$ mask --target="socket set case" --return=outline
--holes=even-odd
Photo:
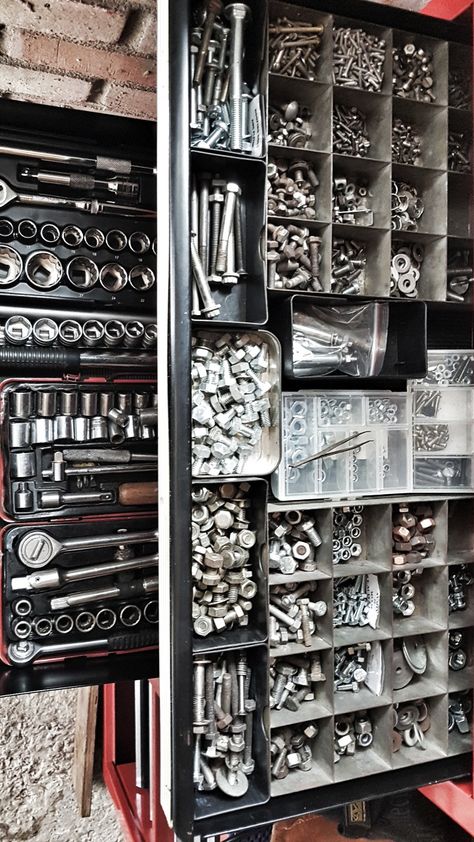
[[[123,381],[119,384],[80,383],[72,385],[54,382],[40,383],[35,381],[18,383],[4,381],[1,388],[4,453],[2,484],[4,493],[3,510],[5,519],[36,519],[40,513],[48,517],[88,514],[100,509],[103,513],[115,513],[121,509],[138,510],[145,504],[154,506],[156,498],[156,419],[147,424],[141,413],[147,410],[156,416],[155,388],[145,381]],[[143,486],[145,497],[136,497],[136,490]],[[112,418],[120,420],[118,425]]]
[[[137,514],[132,517],[90,518],[54,523],[35,522],[26,526],[12,525],[2,529],[2,635],[1,656],[5,663],[24,667],[32,662],[113,651],[139,649],[157,644],[158,603],[157,552],[157,537],[156,520],[148,515]]]

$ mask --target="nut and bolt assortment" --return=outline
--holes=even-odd
[[[424,257],[424,248],[422,244],[416,243],[407,244],[399,243],[393,243],[391,251],[391,266],[390,293],[391,297],[414,298],[418,297],[418,284],[423,263]]]
[[[202,486],[193,488],[192,528],[193,560],[192,566],[193,588],[193,626],[195,634],[204,637],[212,633],[219,633],[235,626],[243,627],[247,625],[257,591],[257,585],[253,579],[251,551],[258,539],[250,518],[252,502],[249,495],[251,487],[247,482],[237,485],[227,483],[218,487],[212,488]]]
[[[416,165],[420,163],[421,149],[421,138],[416,128],[409,123],[399,118],[394,118],[392,129],[392,159],[394,163]]]
[[[193,181],[191,203],[192,228],[191,235],[191,255],[195,288],[194,303],[197,295],[200,304],[193,303],[193,315],[211,319],[219,316],[221,306],[213,298],[210,283],[217,284],[226,287],[235,285],[246,272],[244,265],[244,256],[245,248],[243,230],[243,219],[240,187],[235,182],[223,180],[207,173],[200,175]]]
[[[472,288],[474,281],[473,274],[472,251],[469,249],[456,249],[450,253],[448,257],[447,280],[447,300],[455,301],[462,303],[466,300]]]
[[[414,425],[413,432],[413,444],[415,451],[432,452],[437,452],[445,450],[448,447],[450,438],[450,429],[448,424],[443,424],[440,423],[431,425],[423,424]]]
[[[271,647],[279,647],[293,642],[309,648],[314,644],[314,636],[318,633],[318,620],[325,616],[328,607],[326,601],[316,598],[317,582],[304,582],[275,585],[270,588],[269,623],[269,638]]]
[[[335,175],[333,178],[333,195],[332,199],[333,207],[333,222],[364,226],[369,227],[374,224],[373,210],[370,206],[372,194],[368,187],[367,181],[363,179],[356,181],[350,181],[344,176],[339,176]]]
[[[305,79],[311,81],[315,81],[319,55],[319,49],[324,31],[324,26],[302,21],[292,21],[284,16],[269,24],[269,72],[293,78]]]
[[[343,756],[352,757],[359,751],[368,749],[372,745],[374,736],[372,719],[369,712],[365,710],[361,710],[356,713],[353,713],[336,716],[334,726],[334,762],[339,762]]]
[[[365,271],[367,263],[367,245],[363,242],[336,238],[333,242],[331,273],[331,292],[338,294],[363,294],[365,283]]]
[[[291,575],[298,571],[311,573],[317,571],[317,550],[323,543],[315,520],[312,512],[295,510],[289,510],[285,513],[277,512],[271,514],[269,521],[269,565],[270,571],[286,575]]]
[[[429,730],[431,726],[431,712],[429,704],[423,700],[419,700],[412,702],[402,703],[394,705],[393,713],[394,717],[393,746],[393,752],[399,751],[403,747],[407,748],[416,747],[420,749],[426,748],[424,745],[425,735]]]
[[[389,398],[375,398],[373,399],[369,399],[368,406],[368,419],[370,423],[382,424],[380,423],[397,424],[399,421],[399,408],[396,402],[395,402]]]
[[[366,115],[354,106],[347,106],[335,103],[333,110],[333,153],[342,154],[358,157],[366,157],[369,152],[371,144],[367,128],[366,119]]]
[[[310,771],[314,767],[313,754],[313,744],[319,732],[319,722],[311,722],[304,725],[288,726],[278,729],[272,730],[270,747],[272,762],[271,773],[273,778],[279,780],[286,778],[292,770],[305,772]]]
[[[253,744],[256,701],[251,692],[252,672],[244,653],[227,653],[213,658],[195,656],[194,662],[193,718],[194,752],[193,782],[196,790],[208,792],[217,788],[227,796],[240,798],[248,791],[250,777],[255,767]]]
[[[326,322],[322,314],[313,313],[310,317],[307,313],[295,311],[293,319],[293,366],[295,373],[315,375],[319,366],[321,373],[326,374],[328,370],[334,370],[355,361],[356,357],[353,351],[353,340],[344,331],[339,332],[336,324]],[[332,444],[329,440],[325,444]]]
[[[269,158],[267,170],[268,181],[267,200],[268,215],[295,217],[302,217],[308,219],[315,219],[317,214],[316,208],[319,180],[314,169],[309,162],[303,160],[299,161],[293,161],[281,158]]]
[[[471,108],[472,101],[471,94],[471,79],[469,73],[464,69],[455,69],[451,68],[449,71],[448,82],[448,98],[449,106],[456,108],[467,110]]]
[[[336,27],[333,32],[333,83],[346,87],[359,88],[373,92],[381,91],[384,78],[384,65],[386,53],[386,41],[359,28],[354,29],[342,27]]]
[[[362,547],[361,540],[363,524],[363,506],[359,505],[353,506],[345,506],[334,510],[333,515],[333,564],[344,563],[361,557],[362,553]]]
[[[200,149],[229,149],[233,151],[251,153],[252,147],[249,116],[251,102],[256,107],[250,88],[243,80],[243,66],[245,50],[244,34],[251,17],[250,9],[242,3],[230,3],[225,6],[218,0],[205,0],[204,7],[205,17],[202,25],[192,30],[190,53],[191,92],[190,99],[190,124],[192,136],[191,145]]]
[[[433,532],[436,526],[436,520],[433,515],[433,508],[426,504],[415,504],[410,506],[404,503],[400,503],[393,507],[392,524],[392,561],[394,565],[417,564],[432,554],[436,546],[436,540]]]
[[[309,108],[295,100],[291,101],[282,105],[269,105],[268,144],[298,148],[302,149],[308,146],[312,136],[310,121],[312,114]]]
[[[272,408],[269,396],[272,385],[270,377],[270,352],[268,343],[256,334],[211,334],[200,332],[192,339],[192,396],[193,476],[207,474],[211,476],[243,474],[248,458],[260,453],[263,432],[272,427]]]
[[[470,158],[471,152],[471,139],[469,134],[465,131],[458,131],[456,132],[451,130],[448,134],[448,169],[454,172],[467,173],[471,171],[471,162]]]
[[[419,458],[415,461],[414,474],[414,482],[415,486],[449,488],[452,486],[470,486],[470,459],[457,458],[445,459],[430,457],[432,458]]]
[[[268,233],[267,248],[268,280],[268,289],[300,289],[318,292],[323,291],[323,286],[320,280],[321,240],[319,236],[310,233],[309,229],[292,224],[286,226],[268,224],[267,229]]]
[[[456,672],[465,669],[468,664],[469,641],[467,632],[462,630],[454,630],[449,632],[448,643],[448,662],[449,670]]]
[[[469,589],[474,583],[474,578],[470,569],[467,565],[462,564],[450,568],[449,575],[449,592],[448,599],[449,613],[454,613],[460,611],[464,611],[469,607],[470,599],[470,593]]]
[[[391,226],[393,230],[418,231],[419,221],[423,215],[425,208],[423,199],[418,188],[415,186],[406,182],[399,182],[392,180],[391,207]]]
[[[368,673],[367,668],[368,655],[373,646],[381,644],[375,643],[365,642],[342,647],[334,650],[334,688],[336,692],[351,692],[358,693],[363,687],[366,681]]]
[[[436,390],[431,389],[429,390],[420,390],[415,392],[414,399],[414,407],[415,415],[433,418],[437,416],[441,400],[441,392]]]
[[[435,383],[441,385],[457,384],[462,385],[472,385],[474,374],[474,353],[470,352],[453,352],[443,355],[442,361],[438,362],[433,362],[428,359],[428,373],[425,379],[427,383]]]
[[[335,580],[334,585],[333,616],[333,624],[336,629],[343,626],[358,627],[370,626],[375,629],[378,625],[380,609],[378,601],[374,596],[374,581],[376,585],[375,590],[378,590],[377,577],[372,574],[362,574],[355,577],[342,577]]]
[[[293,712],[298,711],[303,703],[315,701],[315,686],[325,681],[326,677],[322,671],[320,653],[313,653],[309,655],[305,655],[271,659],[270,674],[270,708],[278,711],[284,708]]]
[[[419,47],[412,41],[392,50],[393,60],[393,91],[394,95],[423,102],[433,102],[437,99],[433,89],[434,84],[433,73],[433,56],[429,51]]]
[[[410,636],[397,641],[393,651],[392,664],[392,682],[393,690],[399,690],[404,688],[410,684],[416,676],[421,676],[426,673],[428,666],[428,652],[424,638],[421,636]]]
[[[415,599],[416,597],[416,589],[413,583],[413,578],[422,574],[422,569],[416,568],[412,570],[398,570],[393,573],[393,579],[392,602],[394,615],[405,618],[410,617],[414,614],[416,607]]]
[[[472,710],[471,690],[464,691],[449,695],[448,714],[448,732],[450,733],[456,728],[460,734],[470,734],[471,730]]]

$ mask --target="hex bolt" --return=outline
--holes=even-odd
[[[247,672],[246,658],[242,656],[238,659],[237,666],[238,688],[238,712],[239,716],[245,716],[245,679]]]
[[[210,173],[201,173],[199,180],[199,222],[198,249],[199,257],[206,277],[209,271],[209,237],[208,214],[210,183],[211,177]]]
[[[200,260],[196,244],[196,236],[195,232],[191,232],[191,254],[194,278],[203,303],[201,311],[208,318],[218,317],[220,311],[220,305],[214,301],[202,264]]]
[[[317,548],[322,545],[322,540],[315,528],[313,519],[308,519],[301,523],[300,527],[306,534],[308,538],[314,547]]]
[[[220,236],[218,244],[216,260],[216,272],[222,274],[226,271],[229,238],[234,224],[235,212],[237,196],[241,193],[239,186],[232,182],[226,184],[225,198],[221,226]],[[232,4],[236,6],[241,4]]]
[[[219,236],[221,221],[221,207],[224,202],[224,196],[218,187],[214,187],[214,192],[209,196],[210,210],[210,273],[212,277],[215,273],[216,267],[216,261]]]
[[[230,56],[230,92],[231,120],[230,143],[231,149],[238,151],[242,149],[243,134],[242,129],[242,104],[243,82],[242,69],[244,45],[243,40],[244,25],[251,16],[249,7],[242,3],[231,3],[225,7],[225,14],[231,23]]]
[[[198,52],[193,78],[193,85],[198,86],[202,84],[203,75],[207,60],[209,44],[211,39],[217,15],[221,14],[223,6],[221,0],[206,0],[206,17]]]

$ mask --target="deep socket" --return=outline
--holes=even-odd
[[[98,414],[98,392],[81,392],[80,396],[81,404],[81,414],[88,418]]]
[[[108,413],[108,420],[121,428],[125,428],[128,423],[129,415],[121,409],[117,408],[112,408]]]
[[[77,616],[75,620],[75,625],[77,630],[82,633],[86,633],[91,631],[95,626],[95,617],[91,612],[87,611],[81,611]]]
[[[11,421],[9,427],[9,444],[10,448],[28,447],[31,442],[31,425],[29,421]]]
[[[15,391],[11,394],[10,401],[10,416],[16,418],[27,418],[34,414],[34,393],[31,391]]]
[[[90,419],[82,416],[78,416],[74,418],[74,440],[77,442],[85,442],[90,440]]]
[[[126,605],[121,609],[119,617],[122,624],[127,627],[134,627],[140,622],[141,618],[141,611],[139,607],[135,605]]]
[[[146,603],[143,609],[143,617],[150,623],[155,625],[158,621],[159,616],[158,613],[158,602],[155,600],[151,600]]]
[[[129,415],[128,422],[125,428],[125,439],[131,439],[138,438],[139,434],[139,418],[135,415]]]
[[[54,419],[54,442],[74,440],[74,420],[72,416],[68,415],[57,415]]]
[[[44,637],[48,636],[52,633],[53,625],[52,621],[47,617],[39,617],[34,620],[34,629],[36,634],[40,637]]]
[[[54,623],[56,631],[60,634],[69,634],[73,630],[74,626],[74,622],[71,616],[67,614],[61,614],[55,619]]]
[[[109,412],[114,406],[114,394],[111,392],[101,392],[99,398],[99,411],[101,416],[107,417]]]
[[[104,335],[104,325],[97,320],[87,320],[83,326],[83,344],[90,347],[99,345],[103,341]]]
[[[132,412],[132,393],[117,393],[116,399],[117,407],[128,415]]]
[[[78,411],[78,395],[77,391],[63,391],[59,393],[59,411],[61,415],[75,416]]]
[[[113,421],[108,421],[108,436],[111,443],[115,445],[122,444],[125,439],[125,434],[124,429],[120,427]]]
[[[28,616],[32,613],[33,607],[31,600],[24,598],[19,598],[13,602],[12,607],[13,613],[20,617]]]
[[[61,322],[59,326],[58,338],[60,343],[66,346],[77,345],[80,341],[82,337],[82,326],[76,320],[68,319]]]
[[[31,444],[51,444],[54,439],[54,433],[53,418],[44,418],[40,417],[35,419],[32,423],[31,436]]]
[[[114,347],[120,345],[123,341],[125,333],[125,327],[123,323],[117,320],[110,320],[105,324],[104,331],[104,344],[108,347]]]
[[[150,397],[148,392],[135,392],[133,395],[133,404],[134,412],[148,407]]]
[[[90,437],[92,441],[103,441],[108,439],[108,426],[107,421],[104,417],[100,416],[94,416],[91,420],[91,435]]]
[[[31,633],[32,629],[32,625],[28,620],[22,619],[16,619],[12,625],[12,631],[15,637],[21,639],[25,639],[29,637]]]
[[[26,511],[32,509],[33,505],[33,494],[27,483],[23,482],[20,482],[14,494],[14,505],[15,511]]]
[[[50,418],[54,416],[56,412],[56,392],[40,391],[37,394],[37,402],[36,415],[40,418]]]
[[[35,475],[36,469],[34,453],[31,451],[22,451],[18,452],[12,452],[10,456],[10,473],[12,478],[17,479],[22,479],[32,477]]]
[[[157,426],[158,420],[158,409],[155,405],[138,411],[139,419],[142,425],[149,426]]]
[[[111,609],[107,608],[103,608],[98,611],[96,618],[96,624],[98,629],[104,630],[108,630],[113,628],[116,624],[117,618],[116,613]]]

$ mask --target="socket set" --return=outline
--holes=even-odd
[[[158,582],[157,527],[154,518],[138,515],[131,521],[124,518],[112,521],[100,519],[51,524],[45,523],[7,527],[3,534],[2,633],[1,657],[5,662],[24,667],[34,662],[90,653],[138,649],[157,644],[158,604],[157,600]]]
[[[34,517],[41,513],[48,517],[85,514],[98,508],[104,513],[156,504],[157,476],[156,437],[157,411],[155,388],[147,383],[114,385],[45,383],[19,384],[9,382],[2,389],[4,461],[3,465],[4,511],[7,518],[25,519]]]

